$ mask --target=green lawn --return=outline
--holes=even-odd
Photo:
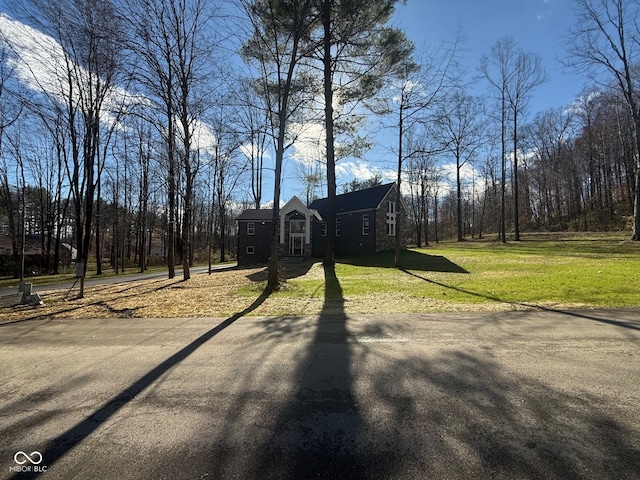
[[[535,307],[567,309],[590,308],[640,308],[640,242],[632,242],[622,235],[524,235],[521,242],[511,241],[505,244],[492,240],[441,243],[425,248],[402,251],[402,269],[394,268],[393,252],[338,259],[335,269],[337,281],[332,280],[326,293],[324,271],[319,260],[284,266],[288,280],[284,288],[268,297],[254,313],[258,315],[316,315],[320,313],[377,314],[411,312],[493,311]],[[176,283],[175,292],[191,289],[189,294],[181,293],[172,304],[177,310],[165,309],[160,313],[174,318],[184,314],[186,299],[201,298],[197,303],[206,306],[203,315],[221,316],[241,310],[252,303],[262,293],[266,283],[265,271],[261,268],[232,270],[195,278],[187,284]],[[91,305],[109,303],[112,309],[134,309],[141,305],[155,305],[158,296],[154,286],[150,284],[147,296],[136,296],[137,305],[126,294],[121,299],[116,292],[95,290]],[[97,315],[94,310],[78,311],[79,315]]]
[[[610,235],[581,235],[549,237],[531,235],[523,237],[522,242],[470,241],[458,243],[441,243],[431,247],[404,251],[402,257],[403,270],[393,269],[393,252],[385,252],[375,255],[339,259],[335,269],[344,298],[353,300],[365,295],[383,294],[386,302],[396,294],[400,297],[414,299],[432,298],[453,304],[485,304],[489,303],[537,305],[543,306],[556,305],[595,307],[640,307],[640,243],[628,241],[626,237]],[[324,280],[316,271],[316,275],[305,275],[289,280],[285,289],[275,295],[283,297],[323,298],[324,294]],[[410,301],[406,301],[406,312],[415,310]]]

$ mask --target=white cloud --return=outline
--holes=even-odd
[[[399,92],[392,96],[393,103],[400,104],[402,96],[406,96],[417,95],[424,96],[424,86],[418,82],[414,82],[410,80],[404,81],[404,80],[391,86],[392,90]]]
[[[261,203],[260,209],[272,209],[274,204],[274,202],[273,200],[269,200],[269,201]],[[284,200],[280,199],[279,206],[279,208],[285,207],[286,203]]]
[[[448,195],[450,191],[456,189],[457,177],[456,170],[457,168],[455,162],[441,165],[440,170],[442,173],[442,179],[439,184],[439,194],[441,198]],[[481,177],[477,169],[470,163],[465,163],[460,169],[460,176],[463,193],[468,194],[472,192],[474,182],[478,182]]]
[[[247,143],[240,145],[239,149],[244,156],[251,159],[252,155],[256,158],[259,154],[265,159],[270,159],[271,157],[266,149],[261,151],[260,146],[250,143]]]
[[[4,13],[0,13],[0,33],[12,52],[8,60],[9,66],[13,68],[17,79],[29,89],[46,94],[62,105],[68,102],[67,63],[74,68],[81,81],[87,80],[90,74],[82,67],[74,66],[72,59],[67,55],[62,47],[54,38],[11,18]],[[116,119],[110,112],[118,110],[120,105],[150,105],[149,99],[140,95],[135,95],[124,89],[114,86],[106,97],[101,118],[105,123],[112,124]],[[217,140],[211,128],[204,121],[196,120],[193,125],[194,149],[205,151],[213,149],[217,144]],[[76,89],[74,102],[79,102],[80,98]],[[181,122],[177,122],[178,129]]]
[[[56,68],[66,56],[62,48],[53,38],[10,18],[6,14],[0,13],[0,31],[4,39],[9,39],[8,43],[14,54],[9,60],[10,65],[14,67],[17,78],[35,90],[43,89],[48,92],[54,93],[59,91],[61,78]]]
[[[50,96],[60,103],[66,103],[68,96],[68,64],[74,68],[74,74],[79,77],[81,82],[90,75],[83,67],[75,66],[62,47],[55,39],[11,18],[5,14],[0,13],[0,32],[12,53],[8,60],[9,66],[13,68],[17,79],[32,90],[46,94]],[[111,123],[115,120],[108,112],[116,110],[123,102],[136,103],[148,103],[145,98],[132,95],[124,89],[115,87],[108,94],[104,104],[103,121]],[[80,102],[79,93],[76,88],[74,102]]]
[[[217,140],[215,136],[207,124],[196,119],[193,126],[193,149],[201,151],[213,151],[217,144]]]
[[[301,124],[293,122],[290,126],[290,130],[296,133],[296,140],[293,146],[293,152],[291,156],[294,160],[306,166],[311,166],[318,162],[325,163],[326,154],[325,141],[325,130],[323,125],[316,123]]]
[[[395,180],[396,174],[393,170],[383,169],[364,161],[340,161],[336,166],[336,175],[339,179],[338,183],[347,183],[353,179],[364,180],[370,179],[377,175],[381,176],[384,182],[391,182]]]

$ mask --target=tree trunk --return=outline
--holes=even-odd
[[[401,259],[400,246],[402,226],[401,221],[402,216],[397,213],[400,207],[401,197],[401,180],[403,156],[403,139],[404,119],[403,98],[400,101],[398,129],[399,128],[397,169],[396,176],[396,212],[395,216],[396,220],[395,230],[394,257],[394,264],[396,268],[402,268]]]
[[[460,172],[461,167],[460,162],[460,154],[456,152],[456,170],[457,192],[457,241],[460,242],[464,241],[463,234],[462,204],[462,194]]]
[[[502,98],[502,117],[501,140],[501,152],[502,156],[501,161],[501,197],[500,220],[500,229],[499,231],[502,243],[506,243],[506,200],[505,196],[506,184],[506,128],[506,111],[505,94],[503,89]]]
[[[96,261],[97,275],[102,275],[103,272],[102,267],[102,261],[101,222],[101,185],[100,178],[98,178],[97,193],[96,218]]]
[[[326,142],[327,168],[327,197],[328,209],[326,246],[324,257],[324,265],[329,266],[335,264],[334,254],[334,250],[336,230],[336,184],[334,138],[333,109],[333,86],[331,45],[332,41],[331,0],[323,0],[323,7],[322,18],[324,31],[323,46],[324,88],[325,116]]]
[[[188,158],[185,161],[185,179],[186,185],[185,190],[183,219],[182,230],[182,252],[183,274],[183,281],[190,280],[191,236],[192,209],[193,195],[193,177]],[[187,157],[190,153],[186,153]]]
[[[513,190],[514,212],[514,241],[520,241],[519,209],[519,187],[518,168],[517,145],[517,109],[514,107],[513,130],[513,154],[514,158],[513,165]]]

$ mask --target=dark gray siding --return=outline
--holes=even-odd
[[[375,251],[375,235],[373,226],[375,221],[375,210],[369,210],[336,215],[341,224],[340,231],[340,236],[336,237],[335,248],[336,255],[346,255],[372,253]],[[363,234],[364,215],[368,215],[368,235]]]
[[[238,265],[249,265],[257,263],[266,263],[270,256],[270,244],[272,232],[272,221],[248,220],[238,220]],[[255,230],[254,235],[247,235],[247,225],[254,222]],[[253,254],[247,253],[247,247],[253,247]]]
[[[322,222],[317,220],[312,221],[311,232],[312,252],[312,256],[317,257],[321,257],[325,254],[326,236],[322,236],[322,225],[325,224],[326,226],[326,222]]]

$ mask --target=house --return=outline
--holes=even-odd
[[[247,209],[236,218],[238,231],[237,240],[237,261],[238,265],[247,265],[255,263],[264,263],[270,258],[270,244],[273,224],[272,219],[273,213],[271,209]]]
[[[336,196],[336,227],[335,250],[336,255],[345,255],[371,253],[394,248],[397,231],[398,217],[406,218],[407,208],[403,201],[396,205],[396,183],[391,183]],[[298,257],[323,256],[327,234],[328,198],[316,200],[307,206],[295,196],[281,208],[277,226],[279,238],[279,254],[283,257]],[[244,265],[267,262],[270,256],[270,241],[273,228],[272,209],[251,209],[245,211],[237,218],[238,226],[238,265]],[[401,235],[401,246],[406,247],[406,235]]]
[[[41,236],[29,234],[25,236],[24,255],[24,262],[25,272],[29,275],[37,273],[47,273],[52,270],[54,257],[55,245],[55,239],[52,240],[51,251],[48,255],[43,249]],[[8,276],[17,275],[20,270],[20,253],[14,258],[13,243],[12,238],[8,235],[0,234],[0,276]],[[70,244],[60,242],[59,255],[58,260],[61,266],[70,265],[75,259],[77,251]]]

